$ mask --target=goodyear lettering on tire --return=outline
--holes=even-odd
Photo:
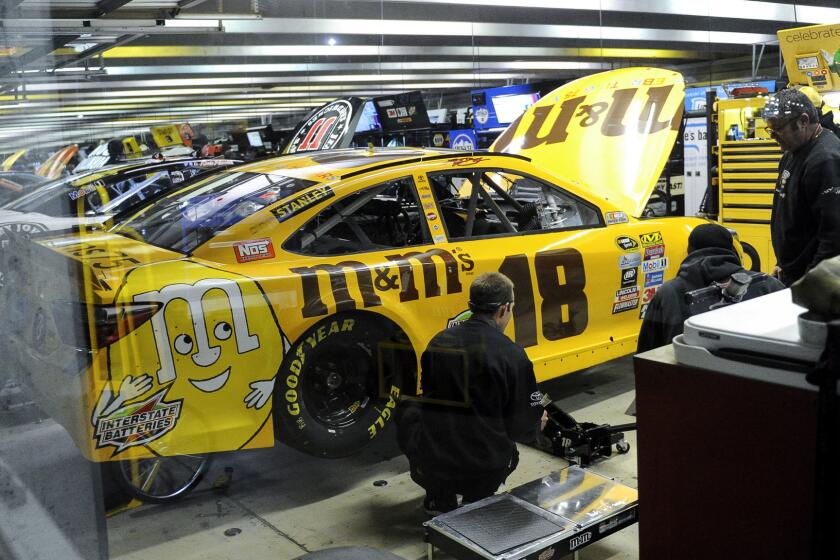
[[[355,322],[352,318],[341,321],[331,321],[329,327],[323,325],[298,343],[294,351],[294,358],[289,367],[289,373],[285,378],[286,389],[285,394],[285,399],[287,403],[287,412],[292,416],[298,416],[300,412],[299,397],[297,389],[299,382],[299,377],[306,360],[306,349],[313,349],[320,343],[334,334],[352,331]],[[302,422],[296,422],[298,429],[303,429],[306,424]]]

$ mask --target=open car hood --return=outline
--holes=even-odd
[[[652,192],[672,149],[679,130],[683,111],[684,83],[682,75],[670,70],[646,67],[620,69],[587,76],[568,83],[546,95],[509,126],[491,146],[490,150],[527,156],[538,166],[567,179],[598,196],[608,200],[631,215],[640,216]]]

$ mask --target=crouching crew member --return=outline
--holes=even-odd
[[[676,277],[662,285],[649,304],[639,335],[637,352],[642,352],[671,343],[674,337],[683,333],[683,323],[692,314],[685,297],[688,292],[710,286],[713,282],[722,283],[726,281],[735,273],[746,272],[734,247],[732,234],[725,227],[710,223],[697,226],[689,236],[688,255],[681,264]],[[749,299],[784,289],[784,285],[776,279],[765,275],[758,279],[754,279],[750,284],[743,300]]]
[[[430,516],[458,508],[457,495],[461,495],[465,504],[494,494],[518,464],[518,451],[514,441],[527,442],[535,440],[547,419],[536,382],[532,364],[524,350],[504,335],[503,331],[511,319],[514,302],[513,283],[500,273],[485,273],[476,278],[470,288],[470,318],[462,323],[443,330],[432,339],[421,358],[423,401],[420,406],[416,438],[406,451],[412,466],[412,478],[426,490],[425,509]]]

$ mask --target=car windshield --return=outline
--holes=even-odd
[[[274,174],[243,172],[232,172],[214,176],[147,206],[140,212],[113,230],[117,233],[123,232],[140,235],[147,243],[184,253],[189,253],[222,230],[226,229],[259,210],[302,190],[317,184],[317,182]]]
[[[45,184],[41,186],[8,204],[5,208],[20,212],[36,212],[52,216],[69,216],[76,215],[78,206],[72,203],[80,197],[72,197],[94,181],[87,180],[102,173],[102,169],[84,173],[71,175]]]

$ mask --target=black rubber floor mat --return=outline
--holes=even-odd
[[[446,525],[494,555],[500,554],[519,546],[556,533],[564,528],[559,522],[555,524],[524,507],[507,496],[506,498],[481,507],[476,508],[459,515],[455,515],[445,520]]]

